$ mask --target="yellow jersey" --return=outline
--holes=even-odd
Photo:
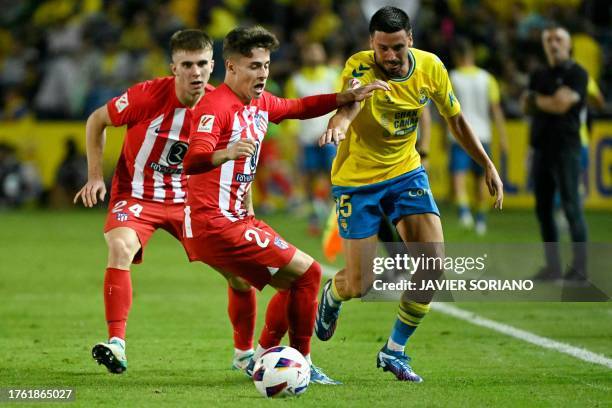
[[[408,74],[402,78],[388,78],[375,61],[374,51],[363,51],[355,54],[349,58],[342,73],[343,88],[347,89],[354,78],[364,85],[378,79],[384,80],[389,83],[391,90],[386,92],[378,91],[370,98],[362,102],[361,110],[348,129],[345,140],[340,143],[332,168],[332,185],[352,187],[376,183],[396,177],[420,167],[420,157],[416,150],[418,120],[424,107],[432,100],[443,117],[450,117],[459,113],[461,109],[458,101],[454,94],[447,71],[440,59],[434,54],[410,47],[408,54],[410,64]]]

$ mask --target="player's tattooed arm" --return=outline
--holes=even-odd
[[[106,194],[106,188],[103,177],[103,154],[106,137],[105,127],[112,125],[107,106],[105,105],[96,110],[88,117],[86,125],[86,146],[88,166],[88,181],[76,194],[73,201],[75,205],[80,198],[84,206],[88,207],[92,207],[97,204],[98,200],[103,201]]]

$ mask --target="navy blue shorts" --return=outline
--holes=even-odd
[[[377,234],[384,213],[395,225],[404,216],[416,214],[431,213],[440,215],[439,211],[432,194],[425,169],[421,166],[416,169],[394,178],[378,183],[355,187],[332,186],[332,194],[336,203],[336,209],[339,231],[342,238],[349,239],[359,239],[369,237]]]

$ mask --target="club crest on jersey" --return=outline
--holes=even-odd
[[[127,92],[126,92],[120,96],[115,102],[115,106],[117,110],[118,113],[121,113],[129,104]]]
[[[215,116],[213,115],[202,115],[199,121],[198,127],[197,130],[199,132],[211,132],[214,124]]]
[[[423,105],[427,103],[429,99],[427,91],[425,88],[420,88],[419,91],[419,99],[418,103],[421,105]]]
[[[124,222],[128,220],[129,216],[127,213],[123,212],[120,212],[116,214],[116,219],[121,222]]]
[[[278,247],[283,250],[285,250],[290,247],[289,246],[285,241],[278,236],[276,236],[274,240],[274,244]]]
[[[256,113],[254,116],[254,121],[255,125],[261,132],[265,133],[267,129],[267,119],[260,114],[261,113]]]

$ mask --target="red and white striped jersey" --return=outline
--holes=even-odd
[[[332,94],[296,99],[286,99],[264,92],[261,98],[253,100],[246,106],[225,83],[207,95],[202,104],[194,110],[191,128],[190,147],[185,163],[185,167],[194,167],[199,153],[225,149],[241,139],[253,139],[256,143],[256,151],[252,157],[228,161],[221,165],[203,173],[197,172],[189,176],[188,184],[187,210],[194,218],[212,220],[218,217],[234,222],[244,218],[247,214],[245,198],[255,177],[261,146],[270,120],[276,124],[286,118],[304,119],[322,115],[336,108],[336,95]]]
[[[111,197],[133,197],[148,201],[168,203],[183,203],[186,195],[186,177],[183,173],[183,159],[188,147],[191,119],[193,109],[183,105],[176,96],[174,77],[164,77],[136,84],[130,88],[123,94],[110,100],[107,104],[109,115],[114,126],[128,125],[121,153],[115,171],[112,184]],[[215,88],[207,84],[204,92],[210,92]],[[202,97],[196,106],[202,103]]]

